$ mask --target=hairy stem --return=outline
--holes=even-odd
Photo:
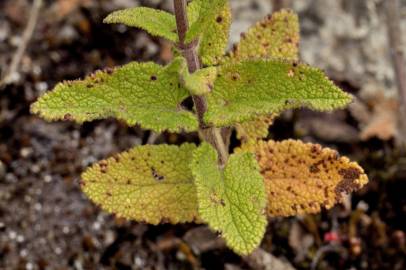
[[[189,28],[186,9],[187,5],[185,0],[173,0],[179,40],[178,47],[187,62],[188,68],[190,73],[193,73],[201,68],[200,60],[196,51],[197,41],[192,42],[188,44],[185,44],[185,40],[186,34]],[[194,103],[199,122],[200,133],[203,135],[204,139],[216,148],[219,158],[220,165],[225,165],[228,158],[228,151],[220,132],[220,130],[214,127],[210,127],[206,125],[203,118],[205,113],[207,110],[207,102],[204,96],[192,96]]]

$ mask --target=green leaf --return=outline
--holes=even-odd
[[[243,34],[240,43],[235,46],[231,55],[232,59],[243,60],[254,58],[284,58],[294,60],[298,60],[298,47],[300,36],[299,22],[298,17],[295,13],[289,10],[283,10],[272,14],[272,16],[268,16],[249,29],[247,33]]]
[[[231,24],[231,13],[230,6],[228,1],[224,1],[223,5],[218,9],[217,13],[211,13],[210,17],[203,17],[207,22],[206,27],[199,30],[201,36],[199,44],[199,55],[203,64],[210,66],[216,65],[224,55],[228,44],[229,32]],[[207,11],[207,0],[194,0],[188,6],[188,15],[190,23],[192,26],[200,19],[199,15]]]
[[[320,70],[303,64],[281,60],[247,60],[240,63],[235,63],[231,62],[219,67],[218,78],[215,82],[214,89],[208,96],[208,110],[205,116],[206,122],[211,123],[217,126],[226,126],[252,119],[257,116],[266,114],[277,113],[285,109],[305,107],[321,111],[327,111],[343,107],[351,101],[351,95],[344,92],[337,87],[329,80],[325,76]]]
[[[241,35],[241,41],[235,46],[233,51],[230,56],[231,60],[241,61],[255,58],[259,59],[264,58],[282,58],[296,60],[299,58],[299,48],[300,33],[298,16],[294,12],[287,10],[282,10],[271,15],[273,16],[268,16],[253,26],[245,33]],[[268,137],[268,130],[277,114],[264,114],[252,120],[243,122],[236,125],[237,137],[245,142]]]
[[[136,147],[129,151],[95,164],[83,173],[81,185],[83,190],[92,201],[101,206],[103,210],[123,218],[155,224],[167,222],[173,223],[190,222],[194,221],[198,215],[196,191],[191,171],[189,167],[192,160],[193,151],[197,146],[190,144],[179,146],[160,145],[154,146],[150,145]]]
[[[192,95],[203,95],[208,93],[212,90],[214,86],[214,82],[217,76],[217,68],[215,67],[209,67],[207,68],[199,69],[199,70],[192,74],[187,73],[184,77],[184,86],[189,90]]]
[[[231,156],[224,171],[218,167],[217,153],[209,144],[205,143],[195,151],[192,166],[192,171],[195,178],[199,208],[199,215],[213,229],[221,232],[227,243],[233,250],[240,254],[247,254],[253,251],[260,243],[265,232],[267,221],[265,216],[266,198],[266,194],[263,180],[259,172],[258,165],[253,155],[249,153],[235,154]]]
[[[214,0],[210,1],[204,0],[195,0],[190,4],[192,9],[196,9],[196,11],[191,10],[192,16],[190,17],[191,25],[189,30],[186,35],[186,41],[187,43],[191,42],[200,35],[204,33],[215,19],[227,2],[227,0]],[[195,20],[193,14],[198,14],[197,18]],[[198,2],[194,4],[193,2]]]
[[[126,122],[130,127],[138,123],[144,128],[158,131],[166,130],[177,132],[183,129],[187,131],[194,131],[198,129],[198,122],[194,114],[182,108],[181,102],[190,95],[187,90],[180,85],[179,71],[185,61],[177,58],[173,63],[166,67],[151,63],[131,63],[113,70],[99,71],[83,80],[66,82],[58,84],[53,91],[42,96],[31,108],[32,112],[39,114],[47,120],[74,120],[79,123],[110,117],[115,117]]]
[[[164,11],[145,7],[136,7],[117,11],[113,12],[104,19],[104,23],[108,23],[110,24],[117,23],[121,23],[131,27],[137,27],[145,30],[152,35],[155,36],[163,37],[174,42],[178,40],[177,32],[173,30],[176,29],[176,22],[175,17],[171,14]]]

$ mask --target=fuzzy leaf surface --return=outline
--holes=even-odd
[[[361,167],[356,163],[351,161],[345,157],[340,157],[337,151],[327,148],[322,148],[319,144],[304,143],[300,141],[290,140],[280,142],[276,142],[272,141],[260,141],[250,144],[245,145],[236,152],[245,151],[255,153],[265,182],[266,189],[268,196],[268,215],[273,216],[292,216],[296,215],[317,213],[323,208],[329,209],[342,200],[343,194],[352,192],[360,189],[368,182],[368,178]]]
[[[283,11],[276,12],[259,22],[248,30],[248,32],[242,35],[241,40],[235,47],[233,52],[231,53],[231,57],[240,61],[255,58],[282,58],[294,60],[298,60],[298,48],[300,37],[299,21],[297,16],[294,12],[287,10],[281,10]]]
[[[219,61],[221,57],[223,57],[228,44],[229,32],[231,24],[231,11],[229,1],[217,1],[224,3],[217,9],[217,13],[213,12],[214,10],[210,11],[210,17],[202,18],[201,19],[200,14],[207,12],[207,6],[209,1],[203,0],[193,0],[188,6],[188,15],[191,25],[194,25],[198,20],[207,19],[206,27],[199,30],[201,35],[199,46],[199,55],[203,64],[210,66],[216,65]]]
[[[190,4],[192,9],[196,9],[196,11],[191,10],[192,14],[198,14],[197,17],[194,15],[192,15],[191,19],[191,25],[186,35],[186,42],[188,43],[192,41],[207,30],[211,26],[211,22],[213,22],[220,12],[227,2],[227,0],[214,0],[210,1],[204,0],[195,0]],[[194,5],[193,2],[197,2]],[[196,19],[193,18],[196,17]]]
[[[217,77],[217,68],[215,67],[207,67],[209,68],[204,68],[198,70],[192,74],[187,73],[184,77],[184,86],[194,95],[203,95],[208,93],[212,90],[214,86],[214,82]]]
[[[266,203],[266,195],[263,180],[258,170],[258,165],[253,155],[249,153],[236,154],[231,156],[224,170],[220,169],[218,165],[216,152],[209,144],[205,143],[195,151],[192,166],[192,171],[195,178],[199,208],[199,215],[213,229],[219,231],[231,248],[239,254],[247,254],[253,251],[260,243],[264,234],[267,222],[266,218],[264,214]]]
[[[64,82],[57,85],[53,91],[45,94],[32,106],[31,110],[48,120],[73,120],[79,123],[92,120],[113,117],[123,120],[130,126],[139,124],[144,128],[154,130],[158,132],[165,130],[176,132],[181,130],[194,131],[199,127],[195,115],[181,107],[181,103],[189,94],[187,90],[180,85],[179,70],[183,64],[183,60],[177,58],[173,63],[166,67],[151,63],[131,63],[113,70],[99,71],[83,80]]]
[[[255,58],[282,58],[296,60],[299,58],[299,51],[298,46],[300,38],[300,33],[298,16],[294,12],[287,10],[282,10],[271,15],[273,16],[268,16],[249,29],[246,33],[241,36],[241,40],[234,48],[230,55],[232,60],[240,61]],[[264,114],[252,120],[243,122],[236,125],[237,137],[241,140],[245,141],[261,139],[268,137],[268,130],[277,114]]]
[[[173,15],[169,13],[164,11],[146,7],[134,7],[136,8],[131,8],[117,11],[113,12],[104,19],[104,23],[113,24],[117,23],[121,23],[131,27],[137,27],[142,29],[155,36],[163,37],[171,41],[176,42],[178,39],[177,33],[172,30],[176,28],[176,23],[175,19]]]
[[[181,146],[157,145],[149,145],[136,147],[129,151],[100,162],[87,169],[82,176],[82,189],[88,197],[106,211],[128,219],[156,224],[166,222],[174,223],[193,222],[197,217],[197,198],[192,173],[189,166],[192,160],[192,154],[197,146],[190,144],[185,144]]]
[[[270,115],[264,115],[256,118],[256,119],[236,124],[236,126],[237,138],[245,142],[249,141],[254,140],[262,139],[267,137],[269,133],[269,128],[272,124],[277,115],[276,114],[272,114]]]
[[[258,116],[266,114],[278,113],[283,110],[294,108],[303,107],[321,111],[327,111],[343,107],[351,101],[351,96],[338,88],[318,69],[302,64],[281,60],[246,60],[239,63],[230,62],[219,67],[218,78],[215,82],[214,89],[208,97],[208,110],[205,116],[206,122],[219,126],[227,126],[254,119]]]

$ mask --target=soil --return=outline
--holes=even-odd
[[[97,121],[80,125],[67,122],[47,123],[29,113],[30,104],[59,81],[79,78],[99,68],[125,64],[130,61],[154,61],[165,64],[170,58],[170,47],[165,41],[151,37],[142,31],[121,26],[104,25],[100,22],[111,11],[139,4],[157,8],[170,9],[169,1],[103,0],[59,0],[45,2],[34,35],[22,60],[16,81],[0,90],[0,269],[61,269],[270,269],[262,266],[271,258],[287,269],[291,267],[298,269],[406,269],[406,196],[406,156],[395,145],[393,138],[383,140],[375,136],[365,139],[360,135],[380,102],[371,103],[371,97],[378,93],[384,98],[396,98],[396,91],[387,43],[382,2],[377,0],[357,1],[346,0],[332,1],[312,0],[294,1],[293,8],[299,13],[302,26],[301,56],[304,61],[324,69],[337,84],[357,97],[357,103],[369,113],[363,121],[353,108],[329,114],[321,114],[303,110],[288,112],[276,121],[271,129],[272,139],[294,138],[315,142],[337,149],[341,153],[360,163],[369,175],[370,183],[364,189],[348,198],[344,204],[316,215],[272,219],[255,264],[250,257],[240,257],[225,247],[224,243],[204,226],[195,224],[154,226],[122,220],[107,214],[91,203],[82,193],[79,186],[80,174],[90,164],[148,141],[155,135],[136,127],[128,127],[115,120]],[[0,71],[4,73],[19,42],[29,14],[31,2],[26,0],[0,0]],[[232,0],[235,25],[233,25],[231,41],[238,41],[239,33],[254,22],[273,10],[269,0]],[[197,136],[193,134],[177,135],[166,133],[157,137],[155,143],[197,141]],[[406,29],[406,3],[402,1],[402,29]]]

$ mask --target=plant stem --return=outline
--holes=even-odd
[[[178,34],[179,40],[178,47],[187,62],[188,68],[190,73],[193,73],[201,68],[200,60],[196,51],[197,41],[194,41],[188,44],[185,43],[185,39],[189,26],[186,9],[187,5],[186,0],[173,0]],[[205,140],[215,147],[219,157],[219,162],[221,166],[225,165],[228,159],[228,151],[221,134],[220,129],[208,126],[204,121],[204,115],[207,110],[207,102],[205,96],[196,96],[192,96],[199,122],[199,129]]]
[[[271,0],[272,6],[272,12],[276,12],[281,10],[285,8],[290,8],[291,6],[291,1],[289,0]]]
[[[388,34],[394,70],[395,72],[396,82],[398,90],[399,102],[399,119],[398,123],[399,127],[398,136],[398,144],[402,146],[406,146],[406,119],[405,121],[406,113],[406,79],[405,60],[403,52],[401,29],[400,28],[400,16],[399,12],[400,8],[399,0],[387,0],[385,4],[386,4],[386,10]]]

